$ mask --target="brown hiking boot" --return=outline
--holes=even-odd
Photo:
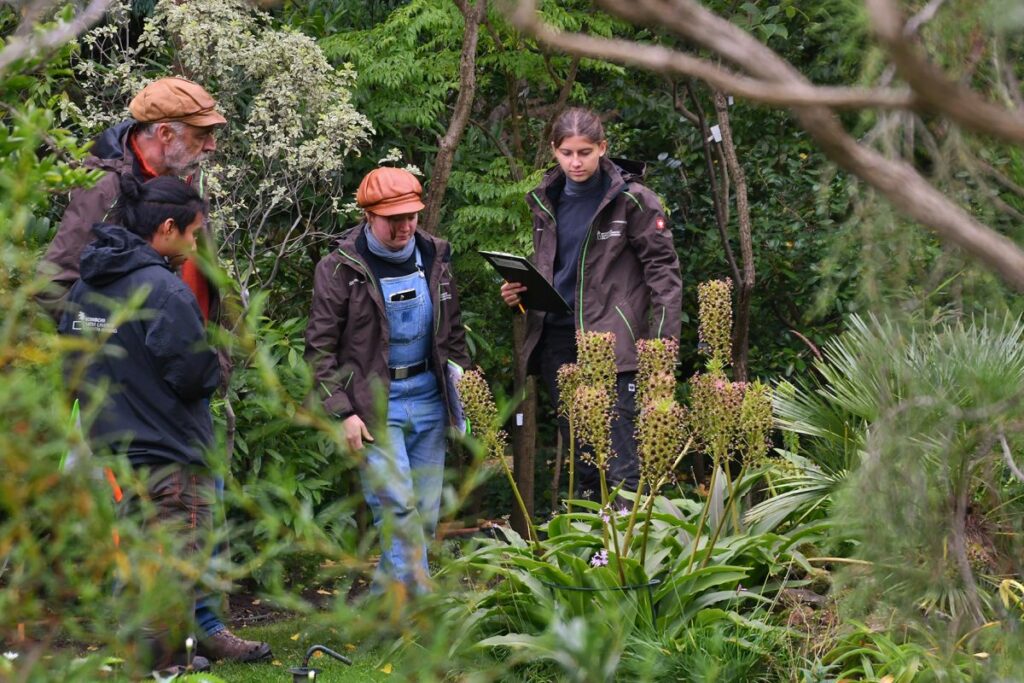
[[[225,628],[217,633],[202,640],[199,646],[199,652],[212,660],[225,660],[237,662],[256,662],[271,658],[272,654],[269,643],[242,639]]]

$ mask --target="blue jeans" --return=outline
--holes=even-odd
[[[438,520],[443,483],[447,413],[433,372],[427,371],[406,379],[392,381],[388,401],[386,429],[372,432],[375,442],[366,446],[365,462],[360,472],[364,495],[373,514],[375,526],[380,534],[381,558],[374,579],[374,591],[381,591],[387,583],[398,581],[405,584],[415,592],[425,591],[428,584],[427,539],[433,535]]]
[[[201,596],[197,598],[195,607],[194,616],[200,638],[206,638],[216,634],[226,628],[218,612],[224,597],[215,593]],[[215,518],[223,523],[225,519],[224,501],[225,481],[223,477],[215,477],[214,482],[216,497],[216,507]],[[212,550],[213,558],[224,552],[224,544],[218,543]]]

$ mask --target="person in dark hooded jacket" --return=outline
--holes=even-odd
[[[640,481],[634,427],[637,410],[635,403],[636,341],[643,338],[680,337],[682,290],[680,268],[667,218],[656,195],[641,183],[645,165],[636,162],[606,158],[608,145],[600,118],[591,109],[571,108],[562,113],[552,127],[551,146],[557,165],[546,173],[540,185],[526,196],[533,214],[534,264],[569,304],[572,312],[564,315],[527,310],[527,329],[521,358],[532,373],[538,371],[556,407],[559,401],[557,373],[561,365],[577,362],[576,332],[614,332],[617,385],[611,436],[614,455],[607,464],[607,486],[635,491]],[[578,490],[595,500],[600,492],[599,473],[594,465],[577,457]],[[502,298],[509,307],[519,307],[525,286],[514,281],[501,285]],[[564,443],[568,443],[567,424],[560,420]]]
[[[155,513],[145,524],[159,524],[181,534],[183,554],[201,564],[213,529],[214,479],[205,456],[214,441],[208,401],[220,382],[218,356],[207,346],[205,324],[193,292],[173,271],[174,266],[193,252],[204,220],[205,204],[196,191],[175,177],[159,177],[141,184],[131,175],[122,177],[120,208],[121,224],[100,223],[93,226],[94,241],[82,250],[81,278],[72,288],[58,328],[61,333],[91,338],[100,344],[97,352],[72,365],[72,369],[84,368],[79,376],[72,372],[72,389],[96,419],[89,427],[88,442],[94,452],[123,453],[142,479]],[[182,656],[172,644],[184,641],[166,633],[187,625],[161,624],[150,636],[157,668],[179,664]],[[119,508],[122,513],[139,511],[139,506],[127,498]],[[270,647],[258,642],[266,657]]]

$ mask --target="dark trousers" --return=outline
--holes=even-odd
[[[609,492],[621,483],[624,490],[636,491],[639,481],[639,469],[634,431],[636,415],[635,398],[635,372],[623,372],[617,374],[615,402],[611,427],[611,440],[614,456],[607,462],[606,477]],[[557,372],[562,365],[576,362],[575,330],[570,327],[558,327],[546,325],[537,350],[539,354],[541,378],[557,410],[559,403]],[[580,447],[576,444],[575,460],[576,474],[576,487],[581,497],[600,501],[600,477],[598,468],[579,457]],[[558,428],[567,447],[569,443],[568,420],[560,415],[558,419]]]
[[[214,477],[208,471],[173,463],[136,469],[137,474],[144,479],[145,490],[149,503],[145,505],[126,487],[124,499],[119,507],[119,515],[136,515],[147,530],[162,530],[177,541],[175,549],[179,558],[205,569],[208,564],[212,550],[213,514],[216,495]],[[164,622],[153,624],[147,629],[147,639],[155,641],[157,660],[161,659],[160,653],[183,647],[183,635],[192,629],[191,617],[194,612],[196,600],[201,597],[197,587],[193,587],[189,595],[190,602],[178,623]]]

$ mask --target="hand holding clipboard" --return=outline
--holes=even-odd
[[[518,306],[523,313],[526,309],[565,314],[571,313],[570,307],[556,290],[540,273],[529,260],[524,257],[500,252],[480,251],[479,253],[496,269],[506,282],[502,287],[502,297],[509,306]]]

